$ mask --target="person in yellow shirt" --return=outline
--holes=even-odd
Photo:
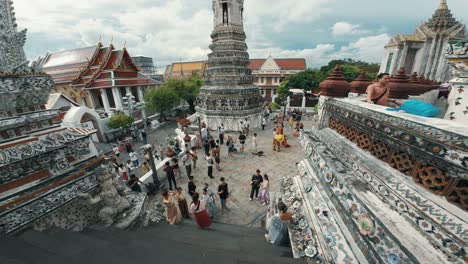
[[[145,174],[149,172],[150,170],[149,166],[147,162],[143,162],[142,168],[141,168],[143,173]]]

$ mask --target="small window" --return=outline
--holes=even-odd
[[[385,73],[389,73],[390,72],[390,68],[392,63],[394,53],[392,52],[388,54],[388,56],[386,66]]]
[[[227,3],[223,3],[222,5],[223,9],[223,24],[228,24],[229,22],[228,4]]]

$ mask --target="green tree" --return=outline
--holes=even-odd
[[[174,91],[177,96],[181,99],[187,102],[189,105],[190,112],[195,112],[195,102],[196,98],[200,91],[200,89],[204,84],[202,79],[197,75],[193,75],[187,78],[179,79],[171,79],[166,82],[165,85]]]
[[[173,88],[166,81],[161,87],[150,90],[146,92],[145,97],[145,101],[148,108],[152,111],[156,112],[160,114],[160,121],[164,120],[166,112],[172,110],[178,103],[179,99]]]
[[[134,120],[134,118],[130,116],[126,115],[122,113],[118,113],[118,114],[113,115],[109,120],[107,124],[108,126],[109,127],[113,129],[121,129],[125,131],[132,127]]]

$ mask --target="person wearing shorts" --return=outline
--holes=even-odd
[[[244,147],[246,139],[246,137],[243,132],[240,132],[239,140],[240,146],[240,152],[244,152]]]

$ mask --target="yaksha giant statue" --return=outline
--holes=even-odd
[[[254,85],[251,71],[248,67],[250,63],[246,42],[245,43],[246,36],[243,27],[243,0],[213,0],[214,22],[214,29],[211,35],[213,42],[210,48],[213,52],[208,55],[208,59],[209,68],[206,73],[205,86],[201,88],[200,94],[197,99],[197,112],[210,129],[216,129],[223,124],[226,130],[239,131],[248,123],[252,129],[261,125],[263,100],[259,88]]]
[[[100,192],[96,195],[94,197],[88,193],[82,193],[80,196],[87,199],[89,203],[94,204],[102,203],[102,208],[98,212],[98,216],[102,223],[107,227],[113,224],[115,217],[120,213],[126,209],[130,207],[130,202],[124,197],[128,191],[125,187],[119,183],[117,179],[112,176],[113,170],[110,166],[103,165],[97,170],[98,176],[98,180],[100,183]]]

